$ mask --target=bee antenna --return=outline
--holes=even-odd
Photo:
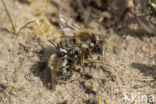
[[[56,49],[60,49],[58,47],[53,41],[49,40],[49,41]]]

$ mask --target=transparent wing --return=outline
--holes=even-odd
[[[74,23],[70,17],[66,17],[68,16],[62,13],[60,13],[59,16],[60,23],[58,24],[60,24],[60,28],[67,34],[71,34],[81,29],[80,26],[75,23]]]

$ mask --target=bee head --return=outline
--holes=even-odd
[[[49,40],[50,44],[51,42],[54,47],[55,47],[56,51],[58,57],[63,57],[67,54],[67,50],[64,49],[59,47],[58,45],[53,42],[54,41]]]
[[[93,52],[97,53],[102,54],[102,49],[100,45],[95,45],[93,49]]]
[[[92,52],[95,53],[102,54],[102,48],[103,44],[102,37],[98,36],[100,35],[92,34],[91,38],[91,42],[92,42],[90,45],[91,49],[92,47]]]
[[[65,57],[67,53],[68,52],[64,49],[60,48],[61,49],[57,50],[57,56],[60,57]]]

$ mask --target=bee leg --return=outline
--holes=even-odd
[[[88,56],[92,59],[93,59],[93,58],[90,51],[89,52]]]
[[[83,60],[84,56],[79,56],[78,60],[78,64],[81,66],[82,66],[81,72],[82,71],[81,75],[83,76],[84,72],[84,58]]]
[[[82,60],[82,66],[81,64],[82,68],[82,76],[86,75],[85,74],[85,67],[84,60]]]
[[[54,91],[56,87],[58,78],[56,77],[58,77],[56,72],[52,71],[51,72],[51,89]]]
[[[86,54],[85,52],[86,56],[86,59],[92,59],[91,51],[88,47]]]
[[[56,54],[52,54],[54,55],[51,55],[49,59],[48,66],[51,72],[51,87],[50,85],[52,91],[53,90],[54,91],[56,86],[58,77],[57,74],[57,70],[55,69],[59,69],[58,68],[56,64],[56,57],[57,59]]]
[[[82,64],[83,75],[84,73],[85,69],[84,71],[85,67],[84,69],[84,64]]]

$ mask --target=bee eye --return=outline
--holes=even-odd
[[[68,71],[70,71],[70,68],[65,69]]]
[[[101,50],[99,46],[95,46],[95,52],[100,52]]]
[[[96,43],[96,39],[95,34],[92,34],[91,39],[91,41],[95,44]]]
[[[60,57],[66,56],[65,55],[65,53],[61,52],[60,51],[57,55]]]
[[[77,51],[76,50],[74,54],[77,55],[80,53]]]
[[[73,43],[76,43],[76,39],[74,37],[72,40]]]
[[[73,60],[72,59],[68,59],[69,64],[70,63],[73,63]]]

